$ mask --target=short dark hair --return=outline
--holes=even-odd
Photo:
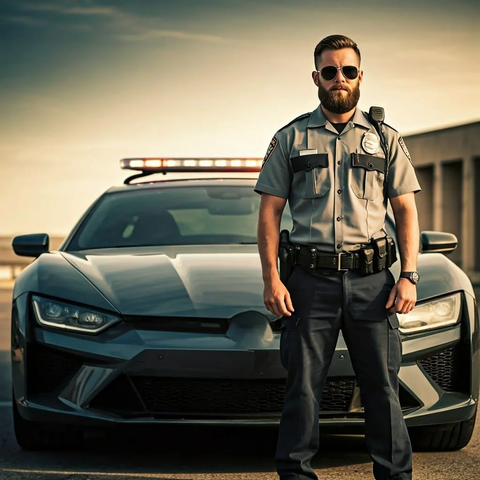
[[[337,50],[347,48],[352,48],[358,56],[360,62],[361,60],[361,56],[360,51],[357,45],[353,40],[348,37],[341,35],[335,34],[337,35],[331,35],[326,37],[319,42],[315,48],[314,53],[314,57],[315,69],[317,66],[317,61],[325,50]]]

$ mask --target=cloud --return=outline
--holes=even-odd
[[[161,18],[144,17],[127,12],[117,7],[113,7],[97,5],[83,6],[67,6],[59,4],[44,3],[36,4],[30,3],[22,6],[23,9],[30,12],[40,12],[58,14],[70,16],[85,16],[96,17],[105,21],[110,28],[110,32],[113,37],[122,41],[153,41],[162,38],[166,38],[214,43],[222,42],[224,38],[207,33],[200,33],[174,29],[164,28],[158,28],[157,26]],[[27,17],[17,17],[25,19],[24,24],[34,25],[35,20],[31,19],[31,23],[27,23]],[[85,25],[81,28],[76,30],[88,30]]]
[[[61,5],[51,4],[28,4],[22,7],[30,11],[50,12],[62,14],[67,15],[114,15],[117,10],[115,7],[105,7],[101,6],[85,7],[77,6],[69,7]]]
[[[185,40],[192,40],[208,42],[221,42],[222,38],[218,36],[203,34],[198,34],[181,31],[154,29],[150,29],[148,30],[140,31],[137,33],[127,34],[118,36],[119,39],[127,41],[146,41],[155,39],[161,37],[167,37]]]
[[[27,26],[39,27],[46,26],[47,22],[40,20],[32,18],[32,17],[16,15],[3,15],[2,20]]]

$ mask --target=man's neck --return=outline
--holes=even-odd
[[[331,112],[327,110],[321,105],[322,110],[326,118],[332,123],[347,123],[353,116],[355,112],[355,108],[348,112],[340,114]]]

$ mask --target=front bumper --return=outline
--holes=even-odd
[[[257,316],[254,322],[226,335],[143,330],[121,323],[98,336],[71,334],[40,328],[30,321],[26,296],[21,296],[13,306],[12,355],[14,397],[22,417],[34,421],[60,422],[88,426],[102,426],[120,424],[170,424],[265,425],[278,423],[283,403],[285,372],[278,359],[279,333],[273,333],[265,317]],[[475,300],[466,294],[462,323],[452,328],[405,337],[403,343],[403,361],[399,376],[401,385],[400,398],[407,426],[417,426],[450,423],[468,420],[475,412],[478,399],[479,356],[478,347],[478,323]],[[322,401],[319,420],[322,425],[336,427],[362,427],[364,420],[360,395],[344,341],[340,337],[330,370]]]

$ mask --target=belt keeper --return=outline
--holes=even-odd
[[[300,253],[300,249],[301,249],[299,245],[297,245],[294,247],[293,256],[293,261],[294,265],[297,265],[299,263],[298,254]]]
[[[310,269],[315,269],[316,267],[316,250],[315,248],[311,248],[310,251],[310,262],[311,262],[309,266]]]

